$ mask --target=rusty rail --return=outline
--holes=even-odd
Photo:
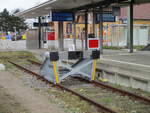
[[[26,68],[15,63],[11,61],[7,61],[10,63],[14,65],[20,69],[23,70],[28,73],[32,75],[37,77],[39,79],[45,82],[46,82],[46,83],[51,85],[52,83],[52,85],[61,89],[69,92],[72,93],[72,94],[77,96],[83,100],[84,100],[93,105],[97,107],[103,111],[105,113],[116,113],[118,112],[114,111],[113,110],[102,105],[93,100],[82,95],[64,86],[59,84],[55,84],[45,79],[45,78],[38,74],[30,70],[29,70]]]
[[[92,81],[92,83],[94,83],[96,85],[101,86],[105,88],[110,89],[113,91],[120,93],[120,94],[124,95],[135,98],[135,99],[140,100],[146,102],[150,104],[150,99],[136,94],[130,92],[120,89],[113,87],[109,85],[107,85],[103,83],[95,81]]]
[[[40,63],[29,59],[26,61],[28,61],[35,65],[39,66],[43,65]]]
[[[110,91],[116,92],[122,95],[126,95],[126,96],[134,98],[134,99],[142,101],[147,103],[150,104],[150,99],[136,94],[130,92],[117,88],[114,87],[103,83],[101,82],[96,81],[92,81],[86,80],[82,78],[76,77],[77,79],[86,81],[87,82],[93,83],[94,85],[107,89],[112,90]],[[42,64],[38,62],[30,60],[27,60],[30,62],[38,66],[41,66]],[[65,64],[65,61],[64,62]]]

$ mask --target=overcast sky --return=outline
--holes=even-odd
[[[1,11],[5,8],[6,8],[10,11],[16,9],[16,8],[27,9],[39,4],[44,2],[49,0],[0,0],[0,11]]]

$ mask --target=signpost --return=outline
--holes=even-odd
[[[103,14],[102,15],[102,21],[105,22],[115,22],[116,21],[116,17],[114,16],[112,15],[114,14],[109,13],[105,13]],[[97,14],[97,18],[96,19],[97,23],[101,21],[100,20],[101,14],[99,14],[101,13]]]
[[[40,26],[43,27],[47,27],[51,25],[48,23],[41,23]],[[33,24],[34,27],[39,27],[39,23],[35,22]]]
[[[74,21],[74,17],[75,19],[74,14],[75,13],[69,12],[60,12],[52,11],[50,14],[49,18],[50,18],[52,22],[56,21],[60,24],[57,25],[59,25],[59,29],[58,32],[59,32],[58,36],[60,40],[59,42],[60,42],[59,46],[60,44],[60,49],[64,50],[62,49],[64,48],[63,45],[64,42],[63,41],[64,36],[63,38],[63,21]],[[41,17],[39,17],[39,21],[38,23],[36,22],[33,23],[34,28],[35,27],[39,27],[39,48],[41,48],[41,29],[42,27],[46,27],[50,26],[50,23],[46,22],[41,23],[43,22],[41,22]],[[55,34],[52,34],[48,36],[48,39],[52,42],[55,40],[54,35]]]
[[[103,53],[103,22],[115,22],[116,20],[116,18],[112,13],[108,12],[106,13],[105,11],[104,14],[102,8],[100,8],[100,13],[97,13],[96,16],[96,23],[99,23],[99,27],[100,31],[99,29],[100,37],[100,41],[99,39],[100,47],[100,52]]]
[[[52,21],[60,21],[58,22],[63,21],[74,21],[74,17],[75,19],[74,14],[75,13],[69,12],[52,12]]]

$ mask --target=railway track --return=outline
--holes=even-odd
[[[140,101],[145,102],[145,103],[150,105],[150,99],[136,94],[130,92],[117,88],[111,86],[103,83],[102,82],[94,81],[90,81],[82,78],[76,77],[76,79],[87,82],[91,83],[99,87],[109,90],[113,92],[120,93],[118,94],[124,95],[137,100]],[[27,60],[30,62],[35,65],[39,66],[43,65],[41,63],[31,60]]]
[[[93,100],[83,95],[80,95],[82,94],[75,92],[77,91],[71,90],[71,89],[64,86],[60,84],[54,84],[51,82],[45,79],[45,78],[38,74],[22,66],[11,61],[7,61],[10,63],[14,65],[21,70],[22,70],[32,75],[32,76],[36,76],[37,78],[38,79],[39,79],[46,83],[47,84],[53,85],[54,86],[62,90],[68,91],[68,92],[72,93],[72,94],[77,96],[83,100],[87,101],[88,103],[93,105],[97,107],[100,111],[102,113],[117,113],[117,112],[100,104]]]
[[[99,104],[99,100],[98,101],[96,100],[98,99],[102,99],[102,96],[100,96],[96,93],[98,92],[100,95],[102,92],[103,96],[106,96],[106,98],[104,99],[109,98],[109,97],[105,91],[106,89],[109,93],[110,91],[114,92],[110,95],[112,95],[116,96],[117,95],[113,94],[114,93],[118,93],[122,95],[123,95],[120,100],[114,100],[117,101],[122,101],[124,103],[125,100],[126,102],[127,103],[129,102],[124,99],[124,95],[125,96],[131,97],[137,100],[139,100],[147,104],[148,106],[149,104],[149,99],[144,97],[141,98],[141,96],[134,94],[131,93],[123,90],[120,91],[120,89],[115,88],[111,86],[101,83],[102,82],[92,81],[93,82],[84,79],[78,78],[72,78],[79,81],[81,81],[81,83],[85,82],[89,84],[91,84],[94,86],[82,87],[79,88],[85,91],[81,92],[75,89],[71,88],[71,89],[67,87],[62,83],[63,85],[58,84],[56,85],[45,79],[38,74],[23,67],[15,63],[8,61],[13,64],[14,64],[14,65],[32,75],[37,77],[37,79],[39,79],[47,83],[48,84],[54,84],[52,85],[62,90],[68,91],[68,92],[72,93],[72,94],[77,96],[84,100],[100,109],[101,111],[102,113],[102,111],[107,113],[120,113],[120,111],[118,112],[118,110],[112,110],[112,107],[105,107],[105,105],[103,104]],[[41,66],[41,63],[33,61],[34,60],[27,60],[30,62],[35,65],[39,67]],[[97,97],[98,95],[97,99],[95,97],[91,96],[92,95],[87,95],[85,94],[89,94],[87,93],[91,94],[95,94]],[[98,87],[102,88],[101,90],[100,88],[97,92],[95,92],[96,87]],[[67,84],[69,83],[67,82],[66,82]],[[90,90],[93,89],[92,91]],[[104,91],[102,90],[103,89],[104,89]],[[86,95],[87,96],[83,96],[85,95]],[[135,96],[132,95],[137,95]],[[135,109],[137,108],[132,108]],[[150,112],[145,112],[148,113]],[[128,106],[130,106],[129,104]],[[127,113],[126,111],[125,113]]]

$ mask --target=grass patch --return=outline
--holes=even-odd
[[[146,46],[134,46],[134,50],[135,49],[139,51],[145,47]]]
[[[0,63],[4,64],[6,67],[6,69],[14,67],[13,66],[13,65],[9,63],[8,64],[8,60],[10,60],[14,62],[18,62],[22,64],[28,64],[30,63],[25,61],[28,59],[32,59],[37,60],[34,55],[30,52],[26,51],[9,51],[7,52],[0,52]]]
[[[109,46],[103,46],[103,50],[104,49],[116,50],[127,49],[127,47],[121,47]],[[134,46],[133,48],[139,51],[145,47],[146,46]]]
[[[108,49],[115,50],[119,50],[123,49],[123,47],[119,47],[107,46],[103,46],[103,49]]]

